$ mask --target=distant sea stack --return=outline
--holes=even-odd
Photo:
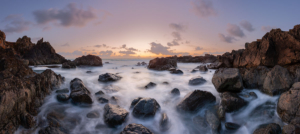
[[[165,58],[156,58],[149,61],[148,68],[149,69],[162,71],[163,70],[168,70],[172,68],[176,68],[177,66],[177,61],[176,57],[167,57]]]
[[[73,61],[70,61],[70,60],[66,62],[65,61],[62,65],[62,68],[68,69],[72,68],[76,68],[76,66],[97,66],[101,67],[103,66],[102,59],[98,56],[92,55],[88,55],[86,56],[82,56],[77,58]]]

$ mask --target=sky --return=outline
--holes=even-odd
[[[266,33],[275,28],[279,28],[285,31],[292,29],[295,25],[300,24],[300,17],[296,14],[300,12],[300,0],[287,0],[289,1],[275,0],[270,1],[254,0],[249,1],[243,0],[1,0],[0,24],[0,29],[6,33],[7,41],[14,42],[19,38],[25,35],[31,38],[32,42],[35,43],[41,38],[50,43],[58,53],[70,59],[89,54],[98,55],[104,59],[150,58],[175,55],[189,55],[196,56],[203,55],[207,53],[216,55],[236,49],[243,49],[246,42],[251,42],[261,38]]]

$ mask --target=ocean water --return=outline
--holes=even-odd
[[[149,60],[103,60],[103,62],[110,62],[102,67],[81,67],[74,69],[50,68],[55,72],[65,77],[66,81],[59,89],[70,88],[70,81],[75,78],[80,78],[91,93],[93,103],[91,107],[82,107],[73,105],[70,101],[67,103],[59,103],[56,98],[57,93],[54,91],[45,99],[44,104],[40,108],[40,112],[35,118],[37,121],[38,127],[31,130],[27,130],[21,127],[16,133],[38,133],[39,129],[47,126],[47,114],[54,111],[66,114],[63,121],[65,127],[71,134],[119,134],[125,126],[131,123],[141,124],[150,129],[152,132],[160,134],[184,134],[213,133],[208,128],[203,131],[203,127],[193,121],[196,116],[204,116],[206,108],[201,109],[196,113],[178,113],[175,106],[183,99],[185,95],[197,89],[210,92],[218,99],[216,104],[220,103],[220,96],[214,87],[211,81],[215,70],[211,69],[206,72],[201,72],[191,73],[192,69],[202,64],[199,63],[178,63],[178,68],[182,70],[185,74],[179,75],[171,74],[167,71],[155,71],[147,69],[146,66],[136,66],[137,62],[149,62]],[[239,95],[250,103],[241,110],[235,112],[226,114],[226,120],[222,122],[222,133],[251,134],[260,125],[273,122],[283,124],[278,116],[276,112],[276,108],[278,96],[273,97],[266,95],[255,89],[244,89]],[[110,99],[113,95],[118,99],[116,103],[129,112],[126,122],[116,128],[108,128],[105,124],[103,118],[103,108],[105,104],[99,103],[95,93],[101,90],[104,92],[106,98]],[[146,119],[141,119],[133,117],[131,113],[130,105],[133,99],[138,97],[148,97],[156,99],[162,108],[156,114],[154,118]],[[98,82],[98,76],[105,73],[117,73],[124,78],[116,82],[108,83]],[[159,126],[159,122],[161,117],[161,113],[165,113],[169,116],[170,128],[166,131],[162,131]],[[191,86],[187,83],[191,78],[200,76],[208,81],[204,84],[195,86]],[[226,131],[224,122],[234,122],[242,126],[236,131]],[[94,111],[100,114],[100,118],[87,118],[87,113]],[[116,92],[112,92],[102,89],[106,86],[118,87],[120,90]],[[178,88],[180,91],[180,96],[174,97],[170,93],[173,88]],[[154,82],[158,86],[146,90],[142,88],[150,82]],[[34,71],[39,72],[49,68],[42,66],[31,67]],[[254,99],[245,95],[250,92],[255,92],[259,98]],[[168,82],[168,85],[163,84],[163,82]],[[86,71],[92,71],[92,73],[86,73]]]

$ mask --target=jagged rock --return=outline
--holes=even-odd
[[[172,95],[180,95],[180,92],[178,88],[174,88],[171,92]]]
[[[274,96],[272,95],[277,95],[282,93],[286,91],[292,86],[293,82],[293,81],[287,69],[282,67],[278,65],[276,65],[272,70],[268,72],[263,84],[263,87],[262,92]]]
[[[126,110],[122,108],[119,105],[107,104],[104,107],[104,122],[110,127],[118,127],[116,126],[120,125],[125,122],[125,120],[129,112]]]
[[[102,61],[102,60],[99,56],[91,55],[86,55],[88,56],[84,56],[76,58],[73,62],[77,65],[75,66],[103,66]]]
[[[0,30],[0,47],[5,48],[6,48],[5,42],[6,38],[6,37],[5,33]]]
[[[36,122],[34,118],[29,114],[21,114],[20,119],[21,122],[20,122],[23,127],[27,129],[29,129],[35,126]]]
[[[198,85],[203,84],[207,81],[202,77],[195,77],[189,80],[189,85]]]
[[[160,124],[160,129],[161,131],[165,131],[169,129],[170,128],[170,124],[169,119],[166,113],[163,113],[162,112],[160,121],[159,126]]]
[[[120,80],[122,77],[116,74],[106,73],[101,75],[100,74],[98,81],[105,82],[111,82]]]
[[[150,60],[148,67],[148,69],[159,70],[167,70],[171,68],[176,68],[177,66],[177,62],[176,58],[168,57],[170,58],[157,58]]]
[[[100,90],[101,91],[96,92],[95,95],[103,95],[104,93],[104,92]]]
[[[230,122],[226,122],[225,125],[226,128],[230,130],[236,130],[240,128],[241,126],[238,124]]]
[[[253,89],[257,88],[261,89],[263,88],[263,84],[268,72],[271,70],[264,66],[258,66],[253,68],[247,69],[246,68],[240,69],[240,70],[243,81],[243,84],[245,88]]]
[[[120,134],[155,134],[153,133],[147,128],[140,124],[137,124],[133,123],[128,125],[127,125]]]
[[[69,100],[69,95],[67,94],[57,94],[57,96],[56,97],[59,102],[65,102]]]
[[[171,71],[169,72],[172,74],[183,74],[183,71],[182,71],[178,69],[177,70]]]
[[[98,112],[96,111],[92,111],[90,112],[86,115],[88,119],[89,118],[99,118],[100,116]]]
[[[177,109],[181,111],[194,112],[197,110],[201,108],[207,104],[215,103],[216,101],[216,97],[211,94],[210,92],[198,90],[193,90],[195,91],[191,92],[185,96],[183,100],[180,101],[177,105]]]
[[[91,104],[93,103],[92,99],[90,95],[90,91],[86,88],[82,81],[82,80],[78,79],[80,78],[76,78],[74,79],[70,82],[70,85],[71,91],[70,98],[71,98],[73,102],[78,103],[82,103]]]
[[[140,98],[133,100],[133,101],[131,105],[133,106],[132,116],[133,115],[135,117],[139,118],[143,118],[154,117],[156,113],[157,110],[160,109],[160,106],[156,100],[152,98]]]
[[[65,89],[57,90],[56,89],[56,93],[68,93],[69,91],[69,89],[67,88],[63,88]]]
[[[248,104],[248,102],[238,96],[236,93],[225,92],[221,94],[221,101],[220,105],[224,108],[225,112],[232,112],[236,111],[240,109]]]
[[[252,133],[254,134],[281,134],[281,128],[278,124],[274,123],[272,123],[270,124],[262,125],[257,129]]]
[[[149,82],[145,87],[145,89],[147,89],[155,87],[157,84],[152,82]]]
[[[240,74],[239,69],[235,68],[221,68],[217,70],[213,76],[212,81],[213,85],[214,85],[218,92],[227,92],[225,91],[234,92],[240,92],[243,88],[243,83],[242,78]]]
[[[63,63],[62,66],[62,68],[70,69],[71,68],[76,68],[76,64],[73,62],[69,60],[68,61]]]

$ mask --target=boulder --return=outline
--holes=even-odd
[[[148,63],[142,62],[138,62],[136,66],[146,66],[147,64]]]
[[[156,113],[157,110],[160,109],[160,106],[156,100],[152,98],[139,98],[134,100],[133,100],[132,104],[133,108],[132,114],[134,117],[141,118],[145,118],[154,117]]]
[[[42,129],[38,131],[38,134],[67,134],[59,129],[59,128],[49,126],[47,127]]]
[[[226,67],[224,63],[222,62],[215,62],[213,63],[212,63],[208,65],[207,66],[208,69],[217,69]]]
[[[176,107],[177,107],[177,109],[181,111],[194,112],[206,105],[209,104],[215,103],[216,101],[216,97],[209,92],[205,91],[197,90],[193,90],[195,91],[191,92],[184,97],[184,99],[179,102]]]
[[[259,126],[259,128],[254,131],[253,134],[281,134],[282,130],[281,132],[281,128],[278,124],[274,123],[270,123],[272,124],[268,124]]]
[[[122,77],[116,74],[106,73],[101,75],[100,74],[98,81],[103,82],[112,82],[120,80]]]
[[[205,66],[207,65],[201,65],[197,67],[196,67],[199,71],[204,72],[208,71],[207,67]]]
[[[96,111],[92,111],[90,112],[85,116],[88,118],[99,118],[100,116],[98,112]]]
[[[223,110],[226,112],[232,112],[236,111],[240,109],[248,104],[248,102],[241,98],[235,93],[227,92],[225,92],[221,94],[221,101],[220,106],[225,109]]]
[[[189,85],[198,85],[203,84],[207,81],[202,77],[195,77],[189,80]]]
[[[76,68],[76,64],[73,62],[69,60],[68,61],[63,63],[62,66],[62,68],[70,69],[71,68]]]
[[[217,57],[213,55],[209,54],[205,54],[204,56],[194,56],[196,57],[188,56],[182,56],[178,57],[176,56],[178,62],[189,63],[200,63],[198,62],[207,63],[212,63],[216,61],[217,61]]]
[[[221,122],[218,117],[217,114],[216,114],[213,112],[209,110],[206,110],[205,113],[205,118],[212,131],[213,134],[215,134],[219,133],[219,132],[221,128]]]
[[[276,65],[272,70],[268,72],[263,84],[263,87],[262,92],[263,92],[272,96],[274,95],[278,95],[286,91],[292,86],[293,82],[293,80],[287,69],[282,67],[278,65]]]
[[[56,97],[59,102],[64,102],[68,101],[70,97],[69,96],[68,94],[57,94],[57,96]]]
[[[241,126],[238,124],[230,122],[226,122],[225,125],[226,128],[230,130],[236,130],[240,128]]]
[[[170,128],[170,124],[169,119],[166,113],[162,113],[161,116],[160,122],[159,123],[160,129],[161,131],[165,131],[169,129]]]
[[[212,81],[213,85],[214,85],[218,92],[227,92],[225,91],[232,92],[241,92],[243,88],[243,84],[242,77],[241,77],[239,69],[235,68],[221,68],[217,70],[213,76]]]
[[[77,65],[75,66],[103,66],[102,61],[102,60],[99,56],[91,55],[86,55],[88,56],[84,56],[76,58],[73,62]]]
[[[128,114],[128,111],[122,108],[119,105],[107,104],[104,107],[104,122],[110,127],[118,127],[116,126],[120,125],[125,122],[125,120]]]
[[[134,123],[127,125],[120,134],[155,134],[149,130],[149,129],[144,126],[140,124],[137,124]]]
[[[171,92],[172,95],[177,95],[175,96],[180,95],[180,92],[178,88],[174,88]]]
[[[98,98],[98,101],[103,104],[106,103],[110,102],[109,101],[109,100],[103,97],[99,97],[101,98]]]
[[[300,125],[294,125],[291,124],[283,126],[282,130],[282,134],[296,134],[300,133]]]
[[[183,74],[183,71],[182,71],[178,69],[177,70],[171,71],[169,72],[172,74]]]
[[[95,95],[103,95],[104,93],[104,92],[100,90],[101,91],[96,92]]]
[[[157,84],[152,82],[149,82],[145,87],[145,89],[147,89],[155,87]]]
[[[246,88],[251,89],[261,89],[263,88],[263,84],[268,72],[271,70],[264,66],[258,66],[253,68],[247,69],[246,68],[240,69],[240,70],[243,82],[243,86]]]
[[[83,82],[78,78],[74,78],[76,79],[73,79],[70,83],[71,92],[70,97],[71,98],[73,102],[81,104],[80,103],[92,104],[93,103],[92,99],[90,95],[90,91],[86,88]]]
[[[149,64],[148,65],[148,69],[159,70],[167,70],[171,68],[176,68],[177,66],[177,62],[176,58],[169,57],[167,58],[157,58],[150,60]]]

